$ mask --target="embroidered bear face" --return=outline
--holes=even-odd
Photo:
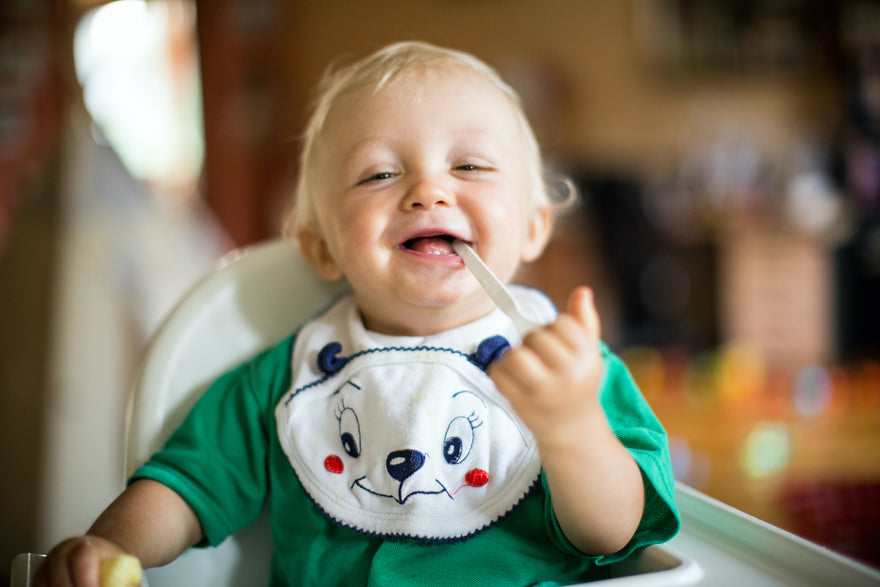
[[[319,508],[339,523],[370,534],[444,540],[468,536],[496,522],[520,502],[535,484],[540,468],[532,437],[484,372],[472,359],[451,349],[375,349],[345,359],[334,356],[325,365],[328,376],[294,390],[276,411],[280,440],[305,490]]]
[[[498,416],[499,421],[489,421],[490,408],[477,393],[467,389],[455,390],[461,383],[453,370],[432,364],[415,379],[410,365],[396,365],[378,369],[367,369],[345,382],[333,395],[338,401],[332,415],[338,424],[338,451],[330,453],[324,460],[324,468],[332,474],[345,475],[346,482],[352,479],[351,488],[355,493],[364,492],[363,501],[370,501],[375,497],[390,499],[403,506],[409,499],[427,499],[431,496],[452,501],[462,488],[483,488],[490,479],[491,458],[489,452],[492,425],[503,430],[498,431],[524,445],[514,422],[503,415]],[[389,381],[403,381],[410,386],[438,385],[438,389],[430,393],[399,393],[399,400],[376,409],[382,400],[382,394],[374,392]]]

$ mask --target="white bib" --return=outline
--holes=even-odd
[[[498,311],[459,329],[424,338],[397,337],[393,346],[377,343],[378,336],[364,329],[352,299],[346,297],[299,333],[293,353],[293,380],[291,390],[275,408],[280,442],[303,487],[318,508],[336,523],[372,535],[446,541],[469,537],[496,522],[518,505],[538,482],[541,465],[533,437],[485,373],[486,365],[519,340],[509,320]],[[548,300],[534,290],[516,289],[516,293],[545,320],[556,314]]]

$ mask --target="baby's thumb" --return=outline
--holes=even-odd
[[[579,322],[597,339],[601,338],[601,329],[598,314],[595,307],[592,289],[583,285],[573,290],[568,299],[568,312]]]

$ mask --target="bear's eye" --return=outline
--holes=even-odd
[[[458,464],[464,461],[468,456],[473,444],[474,438],[474,428],[473,424],[469,418],[464,416],[460,416],[453,419],[448,426],[444,439],[443,446],[443,454],[446,461],[450,464]]]
[[[343,449],[349,456],[356,458],[360,456],[361,452],[361,440],[359,422],[356,414],[353,409],[346,407],[338,413],[339,427],[339,434]]]

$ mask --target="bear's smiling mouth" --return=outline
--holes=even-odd
[[[439,480],[435,479],[438,489],[430,490],[424,489],[411,491],[405,495],[403,493],[403,481],[398,484],[398,494],[396,495],[381,493],[367,486],[364,482],[367,478],[365,475],[352,482],[351,488],[357,487],[370,494],[380,497],[391,499],[401,505],[405,504],[410,498],[416,495],[430,495],[445,494],[451,498],[452,496]]]

